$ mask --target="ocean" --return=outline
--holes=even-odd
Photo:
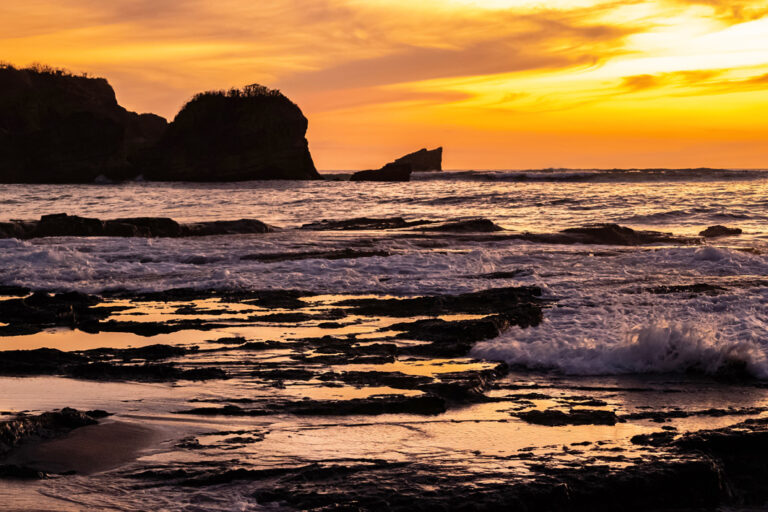
[[[409,183],[353,183],[345,180],[223,183],[146,183],[74,185],[0,185],[0,220],[33,220],[53,212],[97,218],[168,217],[187,223],[215,220],[258,219],[276,228],[272,233],[184,238],[106,238],[60,237],[0,240],[0,285],[54,293],[77,291],[104,297],[107,304],[127,307],[110,318],[149,321],[197,318],[202,324],[151,334],[61,329],[0,337],[0,350],[50,348],[77,352],[109,346],[122,349],[157,344],[217,348],[169,359],[184,368],[221,367],[230,375],[226,380],[163,383],[119,378],[117,382],[50,375],[0,377],[0,411],[43,411],[66,406],[109,411],[117,423],[142,425],[155,434],[129,462],[32,483],[0,484],[0,497],[22,509],[39,501],[41,509],[196,510],[306,509],[323,502],[313,494],[335,489],[344,496],[362,495],[375,483],[358,476],[373,463],[392,480],[393,492],[404,493],[397,475],[430,474],[427,464],[466,483],[472,478],[532,480],[528,452],[542,465],[562,456],[561,444],[610,442],[628,458],[614,469],[649,458],[629,438],[658,431],[659,424],[641,411],[658,411],[679,434],[723,427],[765,414],[768,397],[763,385],[768,371],[768,170],[559,170],[418,172]],[[492,337],[477,339],[463,356],[310,363],[282,345],[287,341],[345,337],[365,345],[391,343],[399,320],[357,313],[335,317],[331,312],[346,300],[440,297],[519,287],[538,289],[542,315],[539,325],[513,324]],[[285,412],[177,415],[202,403],[242,405],[285,400],[351,400],[415,392],[413,387],[378,383],[323,385],[334,378],[294,374],[279,379],[254,377],[251,371],[310,369],[328,371],[384,371],[416,376],[483,369],[503,361],[509,373],[484,390],[487,400],[469,400],[439,416],[402,413],[339,417]],[[671,233],[685,241],[631,244],[561,243],[507,236],[511,234],[550,234],[597,224],[615,224],[642,231]],[[440,222],[486,218],[504,231],[479,233],[429,231],[429,223],[405,229],[312,230],[302,225],[361,217]],[[523,421],[526,410],[583,410],[583,394],[595,401],[594,410],[615,412],[622,421],[561,427]],[[307,305],[271,307],[215,298],[253,290],[306,293]],[[215,339],[235,336],[251,342],[275,342],[267,350],[230,352]],[[713,224],[741,228],[741,235],[701,240],[699,233]],[[316,471],[340,466],[358,468],[347,483]],[[459,310],[437,316],[446,321],[475,321],[485,315]],[[268,310],[284,315],[307,310],[310,315],[259,321]],[[248,324],[217,323],[223,303],[229,314]],[[183,288],[191,298],[159,299],[157,294]],[[446,484],[435,477],[423,485],[440,493]],[[193,437],[198,449],[179,448]],[[181,311],[187,304],[198,316]],[[312,355],[331,353],[315,347]]]

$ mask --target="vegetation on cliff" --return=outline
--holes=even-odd
[[[92,182],[101,176],[115,181],[143,176],[150,180],[177,181],[234,181],[268,179],[319,179],[305,137],[308,123],[298,106],[278,91],[255,84],[239,89],[201,93],[188,102],[170,125],[160,116],[130,112],[118,104],[114,91],[106,79],[73,74],[63,70],[40,66],[18,69],[10,65],[0,65],[0,182],[43,183],[77,183]]]

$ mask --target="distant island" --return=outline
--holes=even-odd
[[[442,156],[443,148],[441,147],[432,150],[422,149],[416,152],[406,155],[391,162],[376,170],[368,170],[356,172],[351,176],[350,181],[357,181],[399,182],[410,181],[412,172],[425,172],[442,171]]]

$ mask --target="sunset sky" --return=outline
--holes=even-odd
[[[768,167],[768,1],[672,0],[626,1],[576,0],[216,0],[3,0],[0,4],[0,59],[18,66],[38,62],[109,78],[121,103],[131,110],[156,112],[170,119],[194,92],[257,83],[280,89],[301,107],[310,121],[309,142],[319,170],[375,168],[403,153],[423,147],[445,146],[445,168],[462,169],[568,167]]]

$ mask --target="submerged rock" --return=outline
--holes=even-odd
[[[410,181],[412,170],[410,164],[389,164],[377,170],[368,170],[356,172],[351,176],[350,181],[356,182],[361,181],[390,182],[405,182]]]
[[[105,79],[71,75],[66,71],[40,67],[19,69],[6,65],[0,67],[0,169],[0,181],[7,183],[78,183],[92,182],[101,175],[114,180],[134,176],[130,163],[134,157],[160,139],[167,126],[166,120],[153,114],[138,114],[128,111],[117,103],[114,91]]]
[[[425,148],[397,159],[392,163],[397,164],[406,164],[411,166],[413,172],[442,171],[442,158],[443,148],[439,147],[430,151]]]
[[[474,233],[479,232],[486,233],[502,231],[505,230],[488,219],[471,219],[467,220],[455,221],[433,226],[427,226],[419,229],[426,231],[449,232],[462,233]]]
[[[399,229],[433,223],[430,221],[406,221],[403,217],[380,218],[374,218],[362,217],[352,219],[337,221],[322,220],[318,222],[302,225],[301,229],[322,231],[329,230],[370,230]]]
[[[557,233],[527,233],[516,235],[509,235],[508,238],[525,240],[538,243],[565,244],[614,245],[625,246],[634,246],[654,244],[658,243],[691,245],[700,243],[700,239],[675,235],[667,233],[652,231],[637,231],[633,229],[615,224],[595,224],[582,227],[569,228]]]
[[[699,233],[699,237],[700,236],[707,238],[714,238],[728,236],[734,236],[739,235],[743,233],[742,229],[738,228],[731,228],[720,225],[714,225],[716,226],[711,226]]]
[[[140,169],[146,179],[161,181],[191,181],[198,182],[264,180],[299,180],[320,179],[309,151],[306,136],[308,122],[299,107],[278,91],[255,84],[239,90],[208,92],[197,95],[182,108],[158,143],[141,163]]]

